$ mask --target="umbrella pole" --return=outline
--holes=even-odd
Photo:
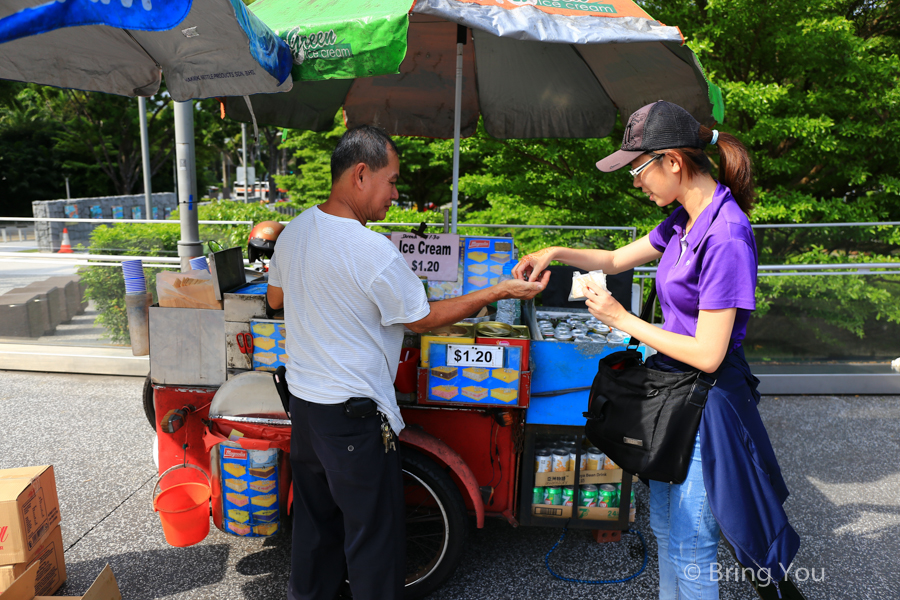
[[[139,107],[140,133],[141,140],[142,162],[146,214],[145,219],[152,219],[152,214],[151,210],[152,204],[152,195],[149,150],[146,104],[146,99],[141,96],[138,97]]]
[[[462,92],[463,46],[466,41],[466,28],[458,24],[457,44],[454,120],[454,140],[452,176],[453,181],[452,192],[452,206],[451,233],[457,234],[459,171],[460,147],[461,110]]]
[[[248,168],[249,164],[247,151],[247,127],[246,123],[242,123],[242,161],[244,169],[243,185],[244,195],[244,203],[247,203],[249,198],[248,185]]]
[[[194,162],[193,100],[183,102],[175,102],[175,133],[178,188],[178,198],[181,232],[181,239],[178,243],[178,253],[181,260],[181,271],[191,270],[189,259],[203,255],[199,237],[198,210],[198,200],[195,195],[196,184],[193,180],[195,171]]]

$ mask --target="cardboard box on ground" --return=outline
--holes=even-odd
[[[46,465],[0,470],[0,592],[3,600],[48,600],[67,579],[64,557],[64,547],[61,533],[59,503],[53,466]],[[71,596],[66,598],[81,598],[85,600],[121,600],[121,595],[111,569],[107,565],[84,596]]]
[[[19,577],[35,564],[40,564],[35,577],[34,592],[40,596],[49,596],[56,592],[63,584],[67,577],[64,556],[64,549],[60,526],[56,526],[44,542],[37,547],[34,557],[28,561],[11,565],[0,566],[0,595],[6,600],[5,592],[14,582]]]
[[[35,586],[42,564],[39,560],[29,568],[19,577],[15,581],[2,595],[3,600],[51,600],[50,596],[36,595]],[[121,600],[122,596],[110,567],[107,564],[83,596],[76,596],[54,597],[52,598],[63,598],[87,600]]]
[[[15,580],[32,566],[40,562],[41,566],[35,574],[35,586],[38,594],[49,595],[55,592],[66,580],[63,543],[61,534],[59,505],[53,467],[46,465],[0,470],[0,593],[4,592]],[[8,600],[4,593],[3,600]]]
[[[38,466],[0,470],[0,565],[9,565],[30,562],[53,530],[60,524],[59,506],[53,466]]]

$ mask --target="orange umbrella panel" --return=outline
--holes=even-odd
[[[567,16],[573,16],[624,17],[638,17],[646,19],[653,19],[642,9],[630,0],[591,0],[573,1],[551,0],[457,0],[457,2],[465,4],[475,4],[486,7],[493,7],[504,10],[514,10],[521,7],[528,6],[545,13]]]
[[[408,50],[397,74],[355,79],[343,105],[347,127],[373,123],[394,134],[452,139],[454,130],[454,95],[456,78],[457,24],[442,19],[411,15],[407,40]],[[476,86],[476,59],[470,31],[466,30],[467,42],[463,47],[463,68],[461,116],[461,136],[466,137],[473,135],[476,129],[479,115],[479,101]]]

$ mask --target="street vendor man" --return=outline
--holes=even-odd
[[[399,152],[390,137],[377,127],[361,126],[344,133],[331,157],[332,188],[328,200],[293,219],[279,237],[269,266],[268,301],[272,308],[284,307],[287,336],[287,373],[292,423],[291,456],[294,495],[291,572],[287,595],[290,600],[334,600],[346,576],[355,600],[398,600],[402,597],[406,575],[404,503],[398,436],[404,425],[395,397],[394,385],[405,327],[419,333],[460,321],[492,302],[503,298],[531,299],[544,288],[548,277],[532,282],[512,279],[462,297],[429,303],[423,285],[388,238],[365,227],[368,222],[383,220],[393,201],[398,200]]]

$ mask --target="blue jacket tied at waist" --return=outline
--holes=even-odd
[[[760,397],[757,388],[759,381],[751,372],[741,347],[727,355],[715,387],[710,390],[700,425],[701,452],[704,482],[712,512],[743,566],[754,569],[765,568],[772,579],[777,581],[783,578],[800,545],[800,538],[788,521],[783,505],[789,494],[767,433],[757,408]]]

